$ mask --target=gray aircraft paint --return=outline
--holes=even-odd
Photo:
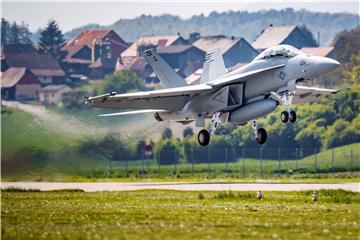
[[[280,45],[268,49],[259,54],[252,62],[232,72],[226,73],[220,77],[216,68],[223,69],[222,63],[218,67],[215,62],[224,63],[214,58],[219,57],[214,50],[208,56],[212,63],[207,65],[207,73],[216,73],[205,76],[204,82],[198,85],[184,86],[183,79],[177,77],[170,79],[176,73],[168,68],[166,63],[158,56],[160,60],[150,62],[156,73],[167,73],[159,76],[166,81],[168,86],[174,84],[180,87],[144,92],[121,94],[112,94],[90,97],[87,102],[97,107],[125,109],[158,109],[165,110],[157,114],[157,120],[167,120],[185,122],[199,118],[209,118],[218,112],[228,112],[230,123],[241,124],[266,115],[275,110],[278,104],[276,99],[270,94],[274,92],[278,94],[292,93],[296,102],[304,102],[316,100],[321,96],[339,92],[334,90],[306,87],[297,85],[305,79],[311,79],[334,69],[339,66],[338,62],[330,58],[307,55],[290,46]]]

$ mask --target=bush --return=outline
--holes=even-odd
[[[181,142],[173,138],[166,138],[168,139],[163,139],[159,141],[155,144],[155,148],[156,158],[159,164],[171,164],[178,163],[180,158],[181,158],[181,149],[182,147]]]
[[[193,136],[194,134],[193,129],[190,127],[186,127],[183,131],[183,136],[184,138]]]
[[[131,157],[131,152],[125,148],[124,144],[117,138],[111,135],[109,135],[99,139],[88,139],[80,143],[78,150],[80,154],[90,158],[102,157],[107,159],[118,160],[123,160],[127,157]]]
[[[170,128],[165,128],[162,133],[161,136],[163,136],[161,137],[165,139],[170,138],[173,136],[172,131]]]
[[[133,72],[129,70],[122,70],[121,72],[117,72],[113,74],[106,76],[106,77],[103,82],[101,82],[99,88],[98,86],[97,92],[98,94],[102,94],[110,92],[124,93],[129,91],[133,91],[144,90],[144,80],[139,77]]]
[[[230,136],[212,135],[210,141],[209,146],[205,147],[199,145],[197,140],[197,136],[192,137],[184,139],[184,154],[187,161],[196,163],[212,161],[210,162],[224,162],[228,161],[229,162],[237,160],[237,154],[233,150],[233,146],[229,140]]]

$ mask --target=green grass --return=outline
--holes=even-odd
[[[78,138],[75,134],[58,133],[55,129],[50,129],[46,127],[32,115],[20,110],[9,108],[5,108],[1,115],[1,140],[2,154],[8,154],[25,147],[34,147],[45,148],[48,150],[56,150],[64,146],[73,144]]]
[[[93,193],[60,191],[56,192],[14,191],[3,190],[1,194],[1,221],[2,239],[290,239],[358,239],[360,226],[359,218],[360,206],[360,194],[339,190],[323,190],[319,192],[319,202],[311,202],[311,192],[265,192],[263,201],[255,198],[255,192],[242,193],[232,192],[196,192],[174,191],[159,191],[97,192]]]
[[[297,160],[267,160],[265,155],[263,161],[249,158],[240,158],[236,162],[222,163],[215,162],[195,164],[192,172],[192,165],[183,159],[176,167],[172,164],[158,167],[157,162],[153,159],[141,161],[113,161],[109,172],[109,162],[103,159],[89,159],[79,154],[76,150],[77,145],[83,136],[57,131],[53,128],[46,127],[32,115],[16,109],[5,108],[1,115],[2,125],[2,180],[13,181],[25,180],[30,181],[72,181],[76,180],[87,181],[102,180],[119,181],[127,181],[149,179],[160,181],[190,181],[194,180],[201,181],[210,179],[236,181],[256,178],[275,179],[273,178],[288,179],[309,178],[313,179],[324,178],[331,178],[335,179],[344,178],[357,181],[360,179],[359,174],[352,173],[360,170],[360,143],[353,144],[332,149]],[[42,149],[50,156],[46,161],[36,158],[37,154],[43,154]],[[38,151],[28,157],[33,148]],[[342,172],[347,174],[326,174],[333,172]],[[85,112],[78,111],[80,115]],[[332,157],[334,152],[334,162]]]

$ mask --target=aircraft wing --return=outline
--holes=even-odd
[[[341,89],[328,89],[312,87],[300,86],[297,85],[296,87],[294,96],[292,102],[296,104],[299,103],[307,103],[316,101],[322,97],[329,95],[338,93]]]
[[[86,103],[90,104],[96,107],[105,108],[130,109],[145,109],[172,110],[178,110],[182,109],[187,102],[193,95],[210,91],[214,90],[212,87],[205,84],[198,85],[188,86],[183,87],[171,88],[159,90],[138,92],[132,93],[127,93],[121,94],[111,93],[87,98]]]
[[[272,67],[263,68],[255,70],[237,74],[229,73],[231,74],[226,75],[208,83],[208,85],[215,87],[219,87],[230,84],[239,83],[244,82],[249,80],[256,75],[259,74],[275,69],[280,68],[285,66],[285,64],[278,64],[280,65],[270,66]]]

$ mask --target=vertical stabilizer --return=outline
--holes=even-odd
[[[181,87],[186,86],[188,85],[185,80],[178,75],[169,65],[169,64],[164,61],[155,51],[154,49],[149,49],[144,52],[144,57],[146,62],[151,65],[151,66],[158,77],[163,84],[168,88]]]
[[[226,74],[226,70],[222,55],[220,49],[217,48],[206,53],[205,60],[203,67],[203,73],[200,80],[200,83],[205,83],[214,80],[219,77],[225,74]]]

